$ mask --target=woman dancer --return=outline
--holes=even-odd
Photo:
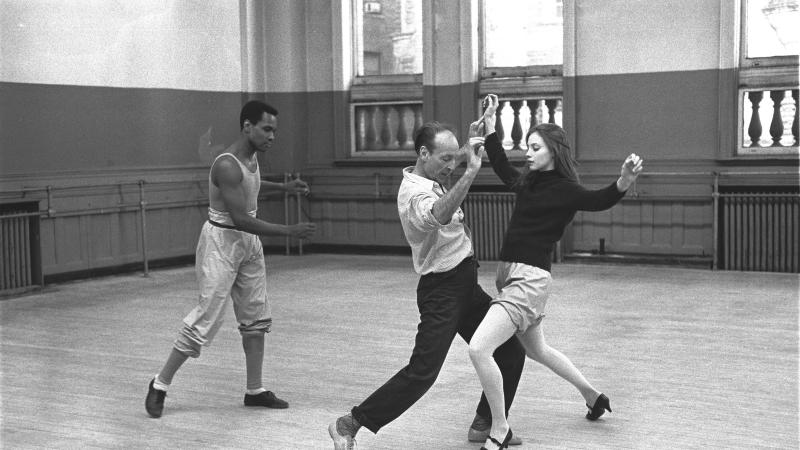
[[[601,190],[587,190],[580,185],[573,158],[564,130],[555,124],[543,123],[532,127],[527,134],[527,165],[521,172],[510,165],[495,131],[495,112],[499,104],[497,96],[490,94],[485,100],[487,107],[483,117],[486,135],[485,146],[494,171],[516,194],[516,203],[502,246],[496,281],[499,293],[470,341],[469,352],[490,406],[493,418],[489,435],[483,449],[506,448],[513,434],[505,417],[502,376],[492,356],[497,347],[515,334],[525,349],[528,357],[544,365],[576,387],[584,398],[588,408],[587,419],[595,420],[611,409],[608,397],[596,390],[566,356],[546,344],[543,333],[542,320],[551,282],[550,265],[552,249],[578,210],[597,211],[609,209],[621,199],[642,170],[642,159],[633,153],[624,160],[619,180]]]

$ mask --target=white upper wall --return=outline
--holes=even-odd
[[[240,91],[242,87],[241,48],[238,0],[16,0],[0,0],[0,53],[0,80],[7,82],[101,86],[182,89],[214,91]]]
[[[575,0],[576,30],[576,71],[578,76],[591,75],[720,69],[720,0],[672,0],[668,1],[650,0]]]
[[[225,91],[307,92],[348,89],[351,76],[349,15],[351,0],[0,0],[0,81],[30,83]],[[575,75],[586,75],[720,69],[721,60],[734,62],[732,58],[720,58],[720,0],[574,0],[575,52]],[[443,85],[469,82],[475,70],[474,49],[460,47],[477,41],[468,37],[477,30],[476,23],[469,23],[478,1],[424,1],[432,10],[426,23],[433,28],[428,45],[433,45],[434,63],[425,83]]]

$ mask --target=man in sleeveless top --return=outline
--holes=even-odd
[[[445,360],[452,341],[458,333],[467,343],[488,311],[492,298],[478,285],[477,274],[478,263],[475,259],[469,230],[464,223],[464,214],[460,207],[481,166],[483,137],[478,137],[478,121],[470,125],[470,143],[460,148],[452,129],[437,122],[425,123],[416,133],[414,141],[418,157],[415,166],[405,168],[398,194],[397,205],[403,231],[412,251],[413,266],[420,278],[417,288],[417,301],[420,317],[414,347],[408,364],[351,411],[330,424],[328,429],[336,450],[354,449],[356,433],[362,425],[374,433],[401,415],[425,394],[434,383]],[[524,364],[525,353],[518,341],[513,337],[497,349],[494,355],[503,374],[507,411],[514,397]],[[486,397],[482,396],[477,408],[475,420],[468,433],[468,440],[485,441],[491,417],[491,412]],[[455,169],[465,158],[467,162],[466,171],[449,190],[443,187]],[[517,438],[512,444],[518,446],[522,442]]]
[[[277,128],[277,110],[268,104],[258,101],[249,101],[243,107],[240,114],[240,138],[213,161],[209,176],[209,219],[203,226],[196,250],[196,272],[200,291],[198,305],[183,319],[183,325],[164,366],[149,384],[145,405],[149,415],[156,418],[162,415],[166,392],[176,372],[189,357],[199,357],[202,346],[209,345],[222,323],[225,307],[231,298],[242,341],[246,363],[247,382],[244,405],[287,409],[288,403],[262,387],[262,370],[265,336],[272,324],[270,306],[266,298],[266,277],[263,247],[258,235],[278,235],[305,238],[313,234],[316,227],[313,223],[300,223],[290,226],[266,222],[256,217],[257,199],[260,188],[308,194],[308,185],[299,179],[283,184],[260,180],[257,154],[264,153],[272,146]]]

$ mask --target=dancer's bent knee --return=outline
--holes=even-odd
[[[271,332],[272,320],[273,319],[269,318],[256,321],[247,325],[241,323],[238,328],[241,335],[244,337],[256,335],[261,335]]]
[[[473,362],[481,362],[491,358],[496,348],[492,348],[488,345],[486,345],[474,339],[470,342],[468,351],[470,357]]]
[[[195,358],[199,357],[201,352],[202,344],[191,338],[182,332],[180,332],[174,343],[174,349],[183,354],[189,357]]]

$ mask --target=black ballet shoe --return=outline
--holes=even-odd
[[[490,435],[488,437],[489,440],[498,446],[498,450],[507,449],[509,445],[509,443],[513,436],[511,429],[509,429],[502,443],[497,440]],[[482,446],[480,450],[489,450],[484,446]]]
[[[612,412],[609,401],[608,397],[601,393],[595,402],[593,407],[586,404],[586,405],[589,410],[586,415],[586,418],[591,421],[597,420],[599,418],[604,414],[605,410]]]

